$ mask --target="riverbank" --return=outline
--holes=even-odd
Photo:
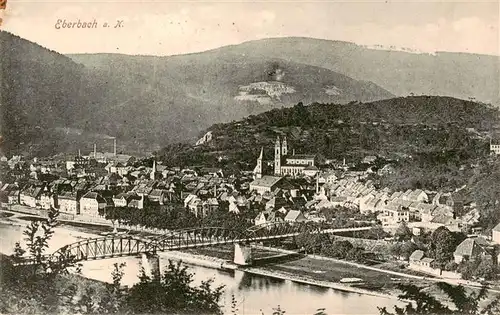
[[[225,259],[203,255],[196,254],[192,252],[174,251],[170,251],[159,254],[161,258],[170,259],[178,261],[179,260],[189,265],[193,265],[221,270],[237,270],[256,275],[269,277],[277,279],[292,281],[297,283],[310,285],[352,293],[362,294],[396,300],[399,293],[395,286],[384,292],[379,292],[332,281],[313,278],[302,272],[294,273],[276,269],[280,264],[263,267],[239,266]]]
[[[181,261],[189,265],[197,266],[226,271],[239,270],[253,274],[292,281],[299,283],[340,290],[348,292],[378,296],[390,297],[394,298],[397,293],[394,291],[379,292],[361,289],[345,284],[340,283],[339,280],[344,277],[363,277],[362,273],[358,273],[353,270],[346,271],[341,264],[322,264],[328,267],[328,275],[325,279],[325,274],[321,275],[318,273],[310,275],[307,271],[307,265],[296,268],[290,268],[300,261],[299,257],[305,256],[293,257],[291,261],[281,261],[275,264],[267,264],[263,266],[243,267],[237,265],[232,262],[233,250],[233,246],[218,246],[220,247],[201,248],[178,251],[172,251],[159,253],[160,258]],[[85,233],[94,234],[105,231],[107,232],[111,231],[111,227],[107,227],[76,224],[70,224],[67,222],[61,222],[60,228]],[[256,259],[275,256],[285,253],[292,254],[295,252],[271,248],[264,248],[254,247],[252,256]],[[37,219],[37,216],[32,216],[16,214],[0,218],[1,221],[18,226],[25,226],[30,220]],[[383,274],[379,274],[370,279],[369,285],[373,286],[376,285],[375,279],[379,279]],[[396,286],[391,286],[392,290]]]
[[[443,281],[443,279],[433,279],[423,276],[416,276],[403,273],[380,269],[356,263],[318,256],[302,256],[275,263],[270,263],[263,266],[239,267],[232,262],[233,246],[218,246],[220,247],[199,248],[186,250],[161,253],[162,257],[183,261],[188,264],[222,270],[230,270],[239,269],[252,273],[308,284],[364,294],[391,296],[393,297],[398,294],[397,285],[407,283],[426,285],[430,284],[434,281]],[[112,232],[112,226],[95,225],[88,223],[63,221],[59,227],[91,234]],[[11,211],[9,215],[0,217],[1,221],[20,226],[26,226],[26,221],[41,218],[33,215],[22,215]],[[256,259],[275,255],[284,252],[294,253],[280,249],[259,247],[254,249],[253,255]],[[362,284],[351,285],[339,282],[344,278],[362,278]],[[141,236],[150,236],[149,232],[143,232]],[[401,278],[395,278],[390,276],[397,276]]]

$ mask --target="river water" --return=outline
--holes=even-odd
[[[316,286],[297,283],[292,281],[251,274],[240,271],[224,271],[192,265],[188,265],[190,270],[194,275],[194,282],[196,284],[213,277],[215,285],[225,285],[225,291],[222,302],[226,311],[230,309],[231,296],[234,295],[238,303],[239,314],[272,314],[273,309],[279,305],[289,314],[312,314],[319,308],[324,308],[327,314],[378,314],[377,306],[386,306],[392,309],[392,305],[397,304],[397,300],[374,296],[351,293]],[[111,259],[83,262],[82,274],[86,277],[98,280],[111,282],[111,273],[114,263],[126,262],[122,284],[131,286],[138,280],[137,276],[140,269],[140,259],[133,257],[122,257]],[[55,229],[55,233],[49,244],[48,254],[65,245],[83,238],[94,237],[98,235],[83,232],[62,226]],[[22,236],[23,227],[5,224],[0,222],[0,253],[11,254],[16,242],[22,242]],[[163,267],[169,262],[166,256],[160,254],[160,266]]]

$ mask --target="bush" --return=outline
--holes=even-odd
[[[363,253],[363,249],[362,249],[358,247],[355,247],[351,249],[347,252],[346,259],[351,261],[360,262],[364,261]]]
[[[355,247],[348,241],[344,240],[340,240],[332,243],[332,245],[327,249],[326,250],[327,255],[333,257],[343,259],[348,255],[349,251],[353,249]]]
[[[458,264],[453,261],[449,261],[449,262],[445,264],[444,269],[447,271],[456,271],[458,267]]]

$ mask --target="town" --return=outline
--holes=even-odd
[[[0,161],[5,181],[1,183],[2,210],[45,216],[50,209],[57,209],[62,220],[97,224],[126,226],[130,229],[160,231],[192,227],[209,222],[213,225],[228,225],[236,230],[274,222],[311,223],[327,227],[344,228],[366,226],[372,228],[364,233],[346,233],[342,239],[351,241],[356,246],[349,252],[340,253],[334,241],[330,249],[320,241],[315,244],[299,244],[303,250],[319,251],[322,255],[355,261],[362,264],[375,260],[387,261],[379,268],[415,275],[428,276],[466,283],[488,282],[496,286],[500,239],[500,224],[495,227],[489,235],[484,235],[477,223],[480,215],[472,199],[460,189],[450,192],[419,189],[403,191],[392,191],[386,187],[377,187],[370,178],[373,173],[383,174],[393,172],[391,163],[375,167],[378,157],[366,156],[362,161],[319,164],[314,154],[296,153],[285,135],[276,137],[273,156],[264,156],[264,147],[255,158],[255,169],[241,171],[238,175],[227,174],[223,168],[203,167],[167,167],[153,158],[141,159],[125,154],[117,154],[115,138],[112,152],[97,152],[97,143],[88,154],[59,155],[48,158],[26,159],[22,156],[2,157]],[[492,154],[498,154],[497,145],[489,143]],[[359,165],[366,168],[359,171]]]

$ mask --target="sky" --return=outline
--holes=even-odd
[[[202,51],[262,38],[296,36],[347,41],[369,46],[376,45],[402,47],[424,52],[447,51],[500,55],[500,42],[499,25],[500,1],[474,1],[462,2],[440,1],[341,1],[179,1],[58,0],[8,0],[7,8],[3,14],[3,29],[53,50],[64,54],[75,53],[96,53],[100,52],[151,55],[171,55]],[[69,22],[97,22],[98,27],[89,29],[67,28],[55,28],[58,20]],[[114,27],[121,20],[121,27]],[[107,22],[110,27],[102,27]]]

